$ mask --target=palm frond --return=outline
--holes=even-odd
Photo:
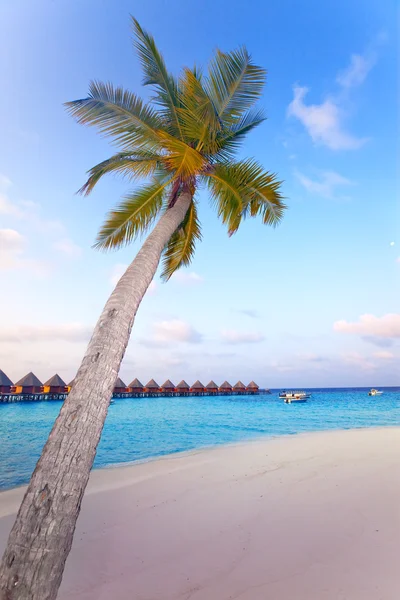
[[[95,243],[96,248],[106,250],[123,246],[128,244],[140,233],[146,231],[161,210],[166,189],[170,182],[167,180],[162,181],[154,180],[151,184],[134,191],[126,196],[118,207],[109,213],[106,220],[100,230]]]
[[[214,107],[202,84],[202,76],[200,71],[196,68],[192,69],[185,68],[182,76],[180,80],[180,102],[181,106],[178,110],[178,114],[181,125],[181,129],[184,135],[186,142],[192,144],[196,150],[205,154],[213,154],[218,148],[216,142],[216,138],[221,129],[221,125],[218,116]]]
[[[228,128],[224,128],[217,136],[217,142],[218,148],[213,157],[213,161],[227,161],[232,159],[239,149],[246,135],[260,124],[266,119],[266,115],[262,109],[248,111],[235,123]]]
[[[241,117],[243,113],[249,110],[260,97],[266,80],[266,71],[262,68],[253,64],[246,48],[240,48],[229,53],[217,52],[210,65],[207,89],[208,94],[214,105],[222,122],[230,124]]]
[[[248,159],[234,163],[223,163],[216,165],[214,169],[204,175],[213,200],[217,207],[218,214],[222,220],[228,227],[229,236],[236,232],[243,217],[261,215],[264,224],[276,226],[280,222],[286,207],[280,192],[281,182],[277,180],[275,175],[265,171],[260,164],[252,159]]]
[[[164,131],[159,131],[158,133],[161,144],[166,152],[163,161],[167,169],[174,172],[174,178],[187,179],[193,178],[203,170],[207,163],[206,158],[196,150],[184,142]]]
[[[140,147],[156,150],[159,146],[157,131],[163,128],[163,121],[155,110],[145,104],[134,94],[119,87],[114,88],[111,83],[91,82],[89,89],[89,94],[88,98],[65,103],[69,113],[81,124],[97,127],[103,135],[112,137],[118,145],[125,149],[136,149]]]
[[[180,139],[183,139],[177,112],[179,104],[178,84],[172,75],[168,72],[163,58],[156,45],[153,37],[143,29],[135,18],[131,16],[132,22],[132,26],[135,37],[134,44],[137,50],[144,74],[143,84],[155,86],[157,95],[153,100],[167,111],[170,123],[170,133],[176,133]]]
[[[142,177],[146,178],[154,174],[157,169],[160,169],[162,162],[162,156],[144,150],[133,153],[119,153],[114,155],[109,159],[105,160],[91,168],[88,172],[89,176],[88,179],[78,192],[87,196],[91,193],[97,183],[104,175],[112,173],[118,173],[131,180]]]
[[[195,250],[196,241],[200,241],[202,237],[201,232],[200,223],[198,219],[196,202],[192,201],[184,220],[179,228],[171,237],[165,249],[163,257],[163,268],[161,276],[163,280],[167,281],[176,270],[183,266],[187,266],[191,263]]]

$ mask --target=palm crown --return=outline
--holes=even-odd
[[[200,185],[206,185],[219,216],[227,226],[229,235],[236,232],[243,218],[260,216],[265,224],[276,225],[282,217],[285,208],[280,191],[281,182],[253,159],[235,161],[234,157],[245,136],[265,119],[262,111],[253,108],[261,94],[266,76],[265,70],[253,64],[245,47],[229,53],[216,52],[206,75],[196,68],[184,68],[178,79],[169,73],[152,37],[144,31],[136,20],[132,19],[136,46],[144,73],[144,84],[154,87],[155,94],[150,103],[146,104],[134,94],[109,83],[91,82],[88,98],[67,103],[68,110],[80,123],[97,126],[103,134],[112,138],[119,148],[119,152],[89,170],[89,178],[80,191],[88,195],[104,174],[118,173],[132,180],[143,178],[147,180],[143,186],[127,194],[116,208],[110,212],[99,232],[95,246],[104,249],[116,248],[126,244],[149,227],[159,213],[173,206],[181,192],[191,192],[192,202],[184,220],[171,238],[164,251],[162,277],[168,279],[180,266],[189,264],[193,256],[196,241],[202,239],[197,210],[196,191]]]

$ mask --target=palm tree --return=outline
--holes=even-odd
[[[53,600],[56,596],[73,537],[76,522],[115,383],[139,305],[162,259],[163,265],[162,277],[166,280],[179,268],[190,263],[201,234],[197,211],[199,186],[207,188],[218,215],[231,235],[237,231],[243,218],[259,216],[266,225],[277,225],[285,209],[280,192],[280,182],[253,159],[235,160],[234,156],[246,135],[264,120],[263,112],[252,108],[262,93],[266,72],[254,64],[244,47],[229,53],[217,51],[205,76],[198,68],[184,68],[178,79],[169,73],[152,37],[133,19],[136,46],[144,73],[144,85],[152,85],[155,95],[148,105],[133,93],[107,84],[92,81],[88,98],[67,103],[67,109],[79,123],[94,126],[116,143],[119,152],[92,168],[81,192],[88,195],[105,174],[118,173],[131,180],[145,178],[145,184],[129,192],[120,204],[110,212],[97,237],[96,247],[107,250],[124,246],[150,227],[159,215],[159,220],[110,296],[96,326],[71,391],[61,410],[35,469],[9,538],[0,571],[0,598]]]

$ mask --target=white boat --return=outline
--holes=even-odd
[[[372,388],[368,394],[370,396],[382,395],[383,393],[383,391],[375,390],[377,389]]]
[[[279,395],[279,397],[283,399],[285,403],[302,402],[306,402],[308,398],[310,398],[311,394],[308,394],[304,391],[289,391],[283,390]]]

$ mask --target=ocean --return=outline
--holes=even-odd
[[[94,464],[95,468],[144,460],[168,454],[264,437],[270,437],[322,430],[370,427],[400,426],[400,388],[381,388],[384,392],[382,396],[369,397],[367,388],[308,389],[312,395],[307,403],[286,405],[278,396],[278,391],[272,390],[272,395],[245,396],[117,399],[110,407]],[[44,444],[61,407],[60,401],[0,404],[0,489],[4,490],[27,483],[38,459]]]

